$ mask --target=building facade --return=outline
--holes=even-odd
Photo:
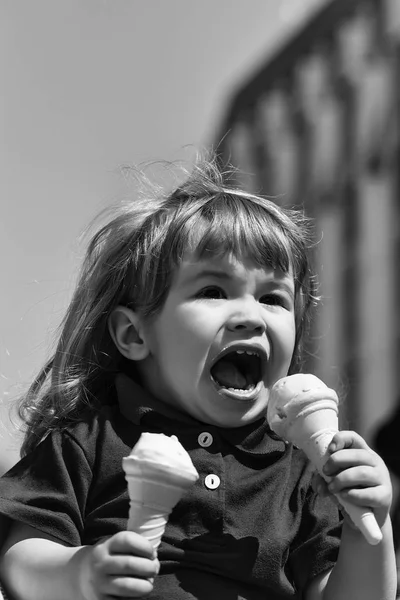
[[[387,419],[400,401],[398,374],[400,370],[399,267],[400,251],[399,135],[400,65],[400,0],[334,0],[318,13],[233,95],[215,143],[221,161],[237,166],[236,182],[248,190],[271,197],[280,205],[299,208],[315,219],[315,237],[314,260],[320,283],[322,303],[315,315],[305,368],[338,390],[342,398],[342,426],[356,429],[368,439],[372,439],[380,423]]]

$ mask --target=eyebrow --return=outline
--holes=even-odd
[[[283,281],[276,284],[276,288],[279,290],[286,291],[284,292],[288,293],[292,300],[295,300],[295,296],[296,296],[294,287]]]
[[[233,278],[232,275],[224,271],[219,270],[215,269],[205,269],[191,275],[188,275],[185,279],[185,284],[189,284],[199,279],[204,278],[211,277],[225,281],[231,280]]]
[[[199,279],[210,277],[218,279],[222,281],[229,281],[234,279],[234,275],[230,274],[229,272],[223,271],[216,269],[205,269],[191,275],[188,275],[184,281],[184,285],[189,285]],[[284,280],[272,281],[266,283],[276,288],[287,292],[294,300],[295,292],[291,285]]]

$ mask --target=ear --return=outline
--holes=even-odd
[[[139,361],[147,357],[149,353],[147,346],[141,334],[141,320],[138,314],[134,311],[128,308],[121,306],[117,306],[113,311],[108,320],[108,326],[110,334],[115,344],[122,355],[131,360]]]

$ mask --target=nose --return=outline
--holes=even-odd
[[[240,301],[236,301],[228,321],[227,328],[231,331],[249,331],[261,334],[266,331],[266,323],[262,311],[262,306],[253,297],[251,298],[241,299]]]

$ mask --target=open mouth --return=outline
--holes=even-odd
[[[255,350],[235,349],[224,354],[211,368],[211,376],[213,380],[219,388],[235,393],[244,394],[253,392],[262,381],[262,362],[260,354]]]

